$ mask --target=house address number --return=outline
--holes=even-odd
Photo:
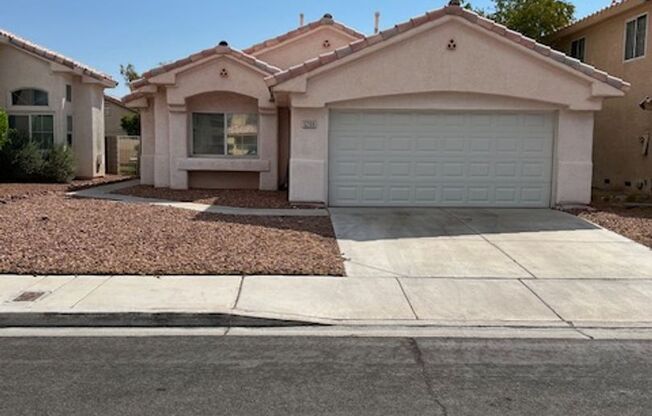
[[[317,127],[317,120],[303,120],[303,129],[316,129]]]

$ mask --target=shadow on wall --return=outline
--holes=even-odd
[[[600,228],[569,214],[551,209],[470,209],[460,208],[451,209],[431,208],[330,208],[331,217],[337,238],[358,241],[370,241],[377,240],[475,236],[479,234],[520,233],[594,230]]]

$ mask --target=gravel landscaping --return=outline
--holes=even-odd
[[[16,183],[12,182],[8,183],[0,182],[0,204],[8,202],[13,200],[26,198],[35,196],[69,192],[83,189],[95,186],[124,181],[132,179],[132,176],[112,175],[107,175],[104,177],[89,179],[84,179],[74,180],[70,183]]]
[[[110,201],[68,198],[62,193],[69,188],[56,185],[14,185],[1,187],[6,198],[4,204],[0,204],[0,273],[41,274],[262,274],[341,275],[345,272],[329,217],[250,217],[209,214],[172,208],[117,203]]]
[[[612,194],[605,192],[595,192],[591,207],[595,210],[570,210],[568,211],[582,218],[627,237],[637,242],[652,248],[652,206],[648,203],[643,203],[638,206],[634,203],[627,202],[627,198],[621,196],[623,195]]]
[[[287,191],[269,191],[234,189],[215,190],[209,189],[201,189],[175,190],[167,188],[156,188],[146,185],[138,185],[113,191],[113,193],[138,197],[147,198],[163,199],[182,202],[191,202],[212,205],[216,205],[247,208],[267,208],[276,209],[299,208],[318,208],[317,206],[305,205],[298,206],[290,203],[288,199]]]

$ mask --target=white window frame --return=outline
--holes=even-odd
[[[189,112],[188,128],[189,147],[189,156],[199,158],[215,158],[238,159],[260,159],[260,113],[230,112],[217,112],[213,113],[205,111]],[[193,116],[194,114],[215,115],[222,115],[224,118],[224,154],[203,154],[194,152],[194,135]],[[228,155],[228,144],[227,140],[228,134],[228,115],[237,115],[239,114],[257,114],[257,120],[256,149],[256,155]]]
[[[8,113],[8,116],[28,116],[28,122],[29,136],[31,140],[33,134],[32,129],[32,116],[51,116],[53,122],[52,127],[52,131],[53,137],[52,146],[55,146],[57,143],[57,118],[54,112],[15,112],[13,111]]]
[[[581,61],[581,62],[585,62],[586,54],[586,44],[587,44],[586,40],[586,36],[584,36],[573,40],[571,40],[569,54],[572,57]],[[584,46],[583,55],[581,58],[573,57],[572,54],[572,49],[573,43],[582,41],[583,40],[584,42]]]
[[[647,12],[635,16],[631,18],[626,20],[624,25],[623,44],[622,42],[623,47],[622,54],[623,58],[623,62],[630,62],[646,58],[648,41],[649,21],[648,14]],[[627,59],[626,56],[627,34],[627,27],[629,23],[633,21],[636,22],[639,18],[645,16],[646,20],[646,26],[643,55],[638,56]],[[634,50],[636,50],[636,44],[634,44]],[[634,37],[634,41],[636,40]]]

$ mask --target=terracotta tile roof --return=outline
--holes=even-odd
[[[332,26],[342,31],[355,38],[364,38],[365,35],[353,29],[334,20],[330,14],[326,14],[321,19],[309,23],[276,37],[269,39],[245,49],[242,51],[248,54],[254,54],[257,52],[282,43],[320,27],[327,26]]]
[[[146,97],[147,95],[146,93],[140,92],[137,91],[124,96],[121,100],[125,104],[131,101],[133,101],[140,98]]]
[[[83,74],[103,82],[112,87],[116,86],[117,82],[108,75],[78,62],[45,48],[35,44],[10,32],[0,29],[0,38],[6,39],[8,43],[16,47],[51,61],[70,68],[74,70],[78,70]]]
[[[629,83],[606,73],[537,42],[475,13],[458,6],[446,6],[396,25],[392,28],[371,36],[362,38],[342,47],[309,60],[301,64],[296,65],[266,78],[267,85],[272,86],[306,73],[360,51],[364,49],[427,23],[434,21],[448,15],[458,16],[478,25],[486,30],[500,35],[518,44],[556,61],[562,63],[591,77],[604,82],[618,89],[625,90],[629,89]]]
[[[593,24],[598,22],[605,18],[609,17],[610,13],[614,11],[624,5],[629,5],[635,2],[628,0],[618,0],[613,2],[608,6],[602,8],[557,30],[557,31],[550,36],[552,38],[556,37],[556,34],[562,32],[572,32],[572,29],[578,26],[583,26],[586,24]]]
[[[185,58],[158,67],[143,73],[141,78],[130,83],[132,89],[141,87],[149,83],[148,79],[192,63],[205,58],[216,55],[227,55],[235,57],[235,58],[253,66],[266,73],[273,74],[282,70],[273,66],[239,50],[230,48],[226,42],[222,41],[217,46],[200,51]]]
[[[105,94],[104,97],[105,100],[123,108],[127,109],[131,111],[135,111],[124,104],[121,99]]]

